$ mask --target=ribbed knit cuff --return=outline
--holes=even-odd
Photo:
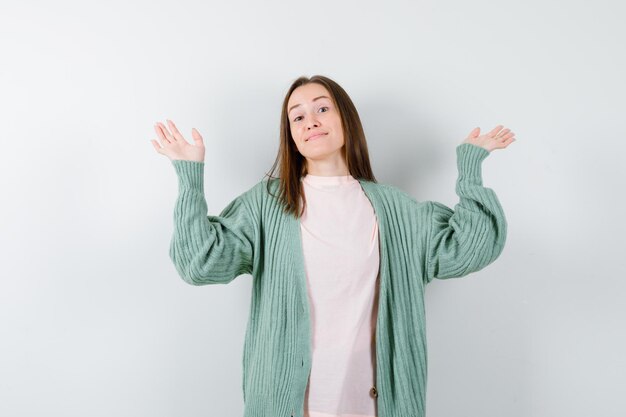
[[[171,160],[177,174],[179,182],[179,187],[185,187],[195,189],[204,192],[203,188],[204,182],[204,162],[191,161],[187,160]]]
[[[459,179],[471,178],[480,180],[482,178],[481,167],[481,163],[486,157],[490,155],[490,152],[480,146],[469,143],[462,143],[456,147],[457,159],[457,165],[460,177]]]

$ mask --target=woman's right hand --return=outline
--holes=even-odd
[[[160,144],[155,139],[151,140],[157,152],[166,156],[172,160],[184,160],[200,162],[204,162],[205,150],[202,137],[198,131],[194,128],[192,130],[192,136],[195,144],[189,144],[184,138],[171,120],[167,121],[172,133],[169,132],[166,126],[159,122],[156,123],[154,127],[160,140]]]

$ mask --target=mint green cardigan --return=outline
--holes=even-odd
[[[285,214],[278,200],[267,193],[266,186],[269,180],[273,194],[277,194],[278,179],[263,179],[229,203],[218,216],[207,215],[203,176],[204,162],[172,160],[178,179],[179,193],[174,210],[174,230],[169,254],[179,275],[190,285],[227,284],[241,274],[252,274],[251,302],[243,352],[243,381],[244,417],[303,417],[305,392],[311,367],[311,330],[299,218]],[[494,191],[482,185],[481,162],[491,153],[475,144],[463,143],[456,147],[458,172],[456,192],[460,199],[453,209],[434,201],[418,201],[398,188],[357,178],[374,209],[379,224],[380,274],[379,304],[376,331],[376,367],[377,417],[424,417],[427,374],[427,352],[424,299],[425,286],[434,278],[442,279],[461,277],[480,270],[494,261],[502,253],[508,227],[502,208]]]

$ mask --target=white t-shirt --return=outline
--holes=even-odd
[[[302,179],[307,205],[301,221],[302,237],[312,329],[312,368],[305,396],[304,417],[376,417],[375,372],[375,332],[379,285],[379,257],[378,224],[373,207],[356,179],[351,176],[317,176],[308,174]]]

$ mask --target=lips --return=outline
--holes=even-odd
[[[315,139],[321,136],[326,135],[326,133],[317,133],[319,134],[315,134],[306,139],[305,141],[308,141],[312,139]]]

